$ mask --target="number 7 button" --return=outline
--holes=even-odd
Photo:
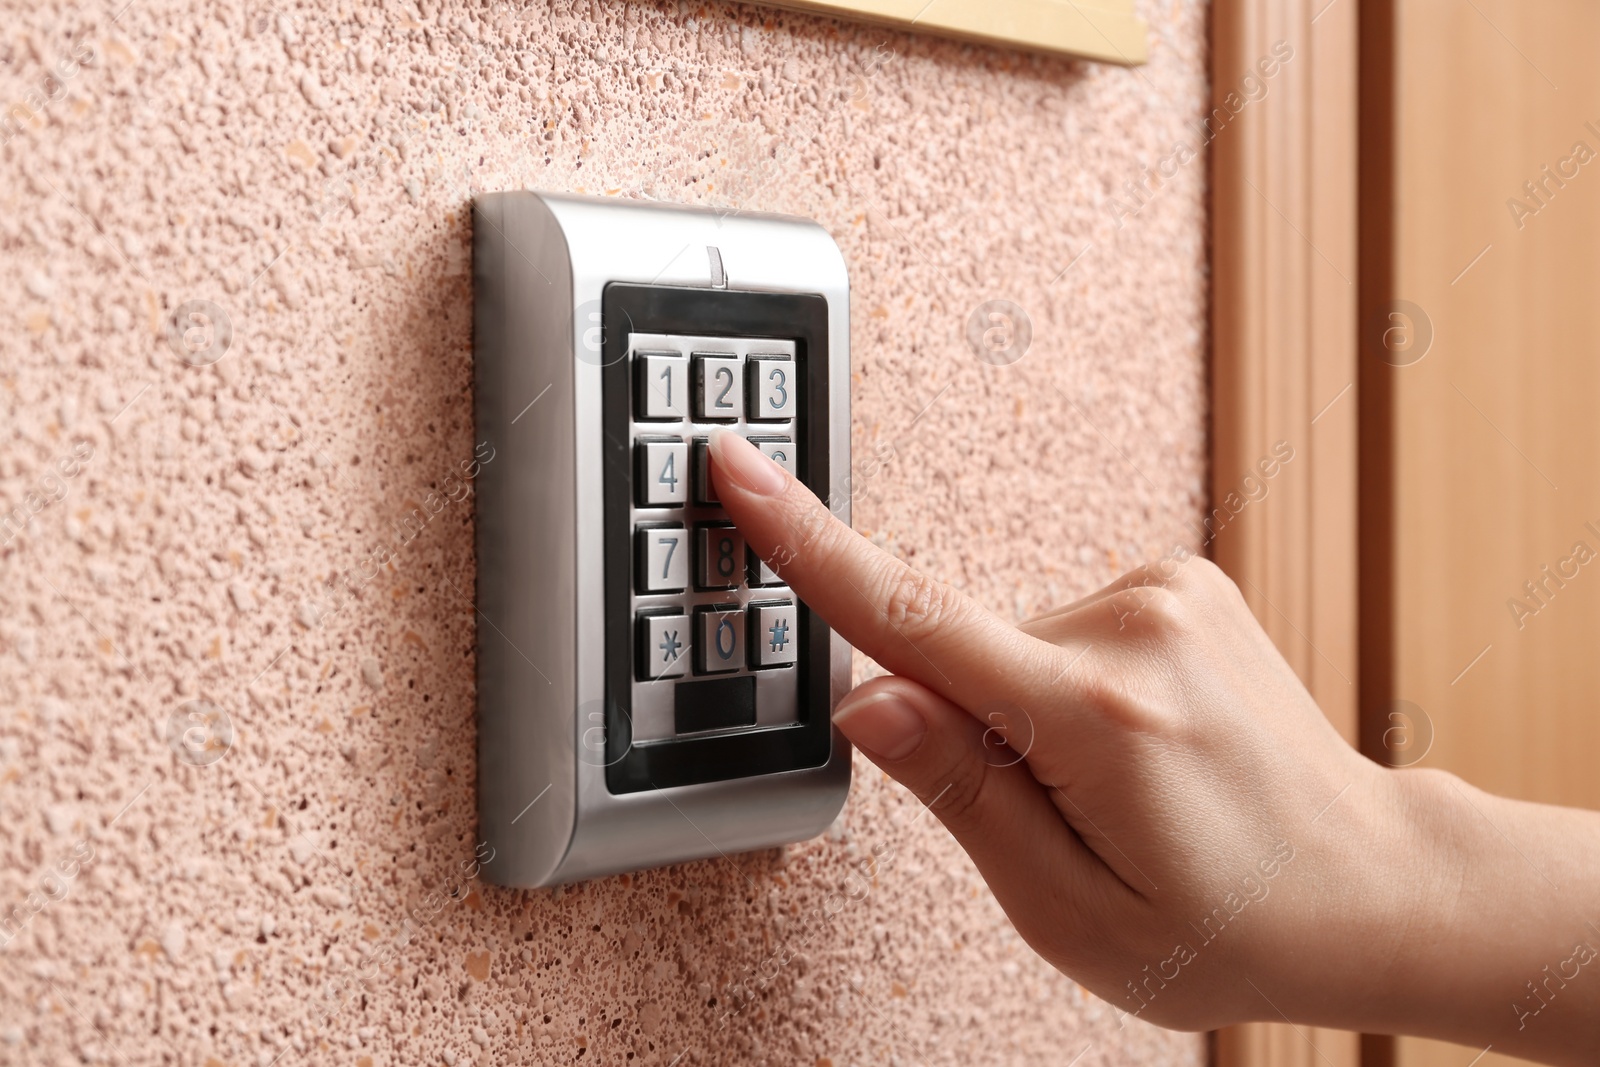
[[[689,565],[688,532],[684,527],[650,526],[637,529],[637,570],[639,593],[677,592],[684,590],[688,584]]]

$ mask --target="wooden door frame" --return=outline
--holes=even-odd
[[[1213,0],[1212,21],[1211,247],[1212,251],[1211,445],[1212,557],[1238,584],[1256,616],[1343,736],[1358,744],[1357,445],[1358,401],[1358,0]],[[1358,1067],[1361,1047],[1355,1034],[1258,1022],[1218,1032],[1214,1060],[1221,1067]],[[1283,441],[1295,456],[1271,479],[1262,479],[1257,465]]]

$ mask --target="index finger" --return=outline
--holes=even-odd
[[[917,680],[971,711],[1002,696],[1019,704],[1037,699],[1042,684],[1057,676],[1049,661],[1058,650],[1017,630],[948,585],[931,578],[876,547],[843,523],[808,489],[734,431],[719,430],[709,440],[716,487],[721,502],[756,553],[773,567],[796,594],[854,646],[894,673]]]

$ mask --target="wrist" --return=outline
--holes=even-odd
[[[1278,982],[1290,1001],[1280,1006],[1296,1021],[1372,1033],[1418,1033],[1419,1019],[1454,1009],[1439,998],[1441,968],[1447,967],[1451,946],[1487,920],[1470,914],[1476,903],[1462,898],[1463,873],[1474,860],[1475,840],[1463,828],[1455,776],[1432,770],[1393,770],[1362,760],[1359,775],[1340,801],[1318,816],[1304,846],[1303,891],[1289,930],[1290,946],[1280,945]],[[1304,966],[1308,956],[1319,961],[1314,969]]]
[[[1411,769],[1383,772],[1394,795],[1393,821],[1401,847],[1391,868],[1399,891],[1386,897],[1393,916],[1391,940],[1378,951],[1392,960],[1379,996],[1366,998],[1363,1027],[1366,1032],[1415,1034],[1540,1058],[1544,1062],[1591,1062],[1569,1057],[1579,1034],[1587,1034],[1591,1049],[1600,1015],[1600,960],[1586,983],[1560,977],[1585,942],[1600,950],[1600,935],[1584,920],[1594,870],[1582,857],[1600,855],[1600,820],[1592,813],[1538,805],[1489,794],[1444,771]]]

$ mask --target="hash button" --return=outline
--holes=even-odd
[[[796,664],[798,656],[799,631],[796,606],[792,601],[776,602],[752,602],[748,607],[750,626],[749,642],[751,651],[751,665],[753,669],[780,667]]]

